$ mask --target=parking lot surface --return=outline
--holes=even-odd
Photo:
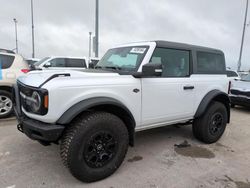
[[[0,121],[0,188],[39,187],[72,187],[76,188],[81,187],[105,187],[109,188],[130,187],[157,188],[155,187],[186,188],[225,187],[250,188],[250,111],[243,108],[237,108],[232,110],[232,115],[231,122],[222,138],[216,144],[206,145],[196,140],[192,135],[191,126],[170,126],[142,132],[136,134],[136,144],[134,148],[129,148],[127,156],[120,168],[110,177],[104,180],[94,183],[89,184],[83,183],[75,179],[63,165],[59,155],[59,147],[56,145],[45,147],[36,142],[29,139],[24,135],[17,131],[15,119],[3,120]]]

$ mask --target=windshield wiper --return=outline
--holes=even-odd
[[[115,66],[107,66],[103,68],[116,70],[121,70],[121,67]]]
[[[95,66],[95,69],[108,69],[117,70],[121,70],[121,67],[115,66]]]

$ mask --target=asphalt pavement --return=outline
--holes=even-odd
[[[54,188],[60,187],[75,188],[86,188],[84,187],[97,188],[101,187],[108,188],[131,188],[135,187],[142,188],[226,188],[250,188],[250,110],[238,107],[232,110],[232,115],[231,122],[228,126],[224,135],[216,144],[206,145],[196,140],[192,135],[191,126],[170,126],[137,133],[135,147],[129,149],[125,160],[119,169],[111,176],[104,180],[94,183],[89,184],[83,183],[75,179],[63,165],[59,155],[59,146],[55,145],[44,147],[37,142],[31,140],[21,133],[16,128],[16,120],[13,118],[5,120],[0,120],[0,188],[25,188],[29,187]]]

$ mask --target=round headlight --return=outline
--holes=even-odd
[[[41,106],[41,98],[38,92],[34,91],[32,94],[31,98],[33,99],[31,105],[31,107],[32,111],[37,112],[40,110]]]

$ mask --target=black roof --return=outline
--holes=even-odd
[[[167,41],[158,40],[153,42],[156,42],[157,47],[168,48],[170,47],[171,48],[185,49],[199,51],[203,51],[215,53],[222,53],[222,54],[224,53],[220,50],[212,48],[205,47],[193,45],[183,43],[171,42]]]

